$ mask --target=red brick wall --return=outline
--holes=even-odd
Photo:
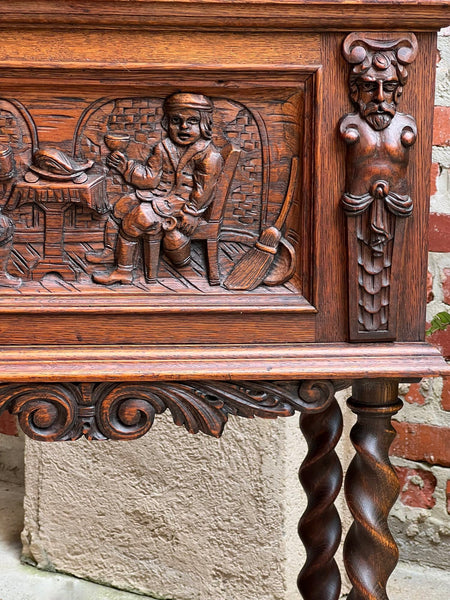
[[[422,509],[450,526],[450,422],[450,378],[442,379],[438,378],[403,387],[405,406],[396,423],[397,437],[392,445],[391,452],[401,483],[400,501],[405,507]],[[440,39],[440,51],[438,55],[438,86],[434,118],[433,143],[433,163],[431,171],[431,189],[430,239],[429,244],[430,256],[427,297],[428,305],[428,319],[438,312],[450,309],[450,102],[449,52],[450,46],[450,27]],[[429,337],[429,341],[438,347],[446,358],[450,361],[450,326],[446,331],[438,332]]]

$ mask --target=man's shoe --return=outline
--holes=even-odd
[[[93,275],[93,281],[98,284],[109,285],[117,283],[127,284],[131,284],[133,281],[133,273],[132,269],[120,267],[115,268],[110,274],[103,274]]]
[[[115,262],[115,258],[113,249],[109,247],[105,247],[103,250],[99,251],[90,252],[86,252],[85,257],[88,262],[94,264],[112,264]]]

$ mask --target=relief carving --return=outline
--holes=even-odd
[[[339,132],[347,147],[347,171],[345,192],[342,197],[342,205],[347,216],[349,264],[349,302],[350,336],[351,340],[366,339],[393,340],[396,336],[397,300],[395,272],[397,268],[403,240],[404,218],[412,214],[413,202],[409,195],[407,173],[410,147],[415,143],[417,134],[416,123],[412,116],[398,112],[397,108],[407,77],[406,66],[414,60],[417,52],[417,43],[414,34],[405,34],[395,40],[374,39],[368,34],[352,33],[344,40],[343,55],[352,66],[349,81],[350,97],[357,111],[346,115],[340,121]]]
[[[0,286],[13,287],[19,287],[22,282],[21,278],[12,275],[7,271],[13,244],[14,228],[14,221],[3,212],[5,204],[9,199],[10,185],[12,181],[16,176],[16,167],[12,151],[10,145],[0,145],[0,189],[2,197],[0,204]]]
[[[77,161],[60,150],[51,148],[43,150],[36,150],[33,155],[32,162],[22,181],[16,182],[11,195],[10,204],[15,208],[31,203],[43,212],[43,249],[30,274],[31,278],[39,280],[48,273],[57,273],[66,280],[73,281],[77,279],[77,270],[69,263],[64,246],[65,232],[65,212],[75,204],[80,204],[102,213],[107,207],[103,175],[95,172],[89,173],[94,161]]]
[[[168,135],[153,148],[145,163],[127,159],[126,155],[119,150],[114,150],[107,159],[108,166],[117,170],[127,182],[135,188],[135,193],[121,198],[114,207],[114,217],[121,221],[117,240],[114,259],[115,267],[109,275],[93,275],[94,282],[104,284],[132,282],[136,251],[139,240],[143,240],[145,251],[144,259],[146,279],[151,283],[156,281],[159,262],[159,246],[161,245],[175,267],[185,267],[191,260],[190,253],[191,237],[196,231],[198,235],[200,220],[205,214],[214,198],[216,187],[224,162],[220,153],[211,140],[213,104],[209,98],[199,94],[175,93],[164,100],[162,126]],[[110,248],[105,245],[105,252],[109,258]],[[106,225],[111,230],[112,223]],[[110,143],[110,137],[105,140]]]
[[[14,215],[11,211],[14,207],[11,198],[17,181],[22,178],[30,163],[32,154],[37,145],[37,133],[32,118],[24,106],[19,102],[15,100],[0,99],[0,192],[1,196],[0,205],[0,287],[19,288],[22,283],[22,278],[11,272],[11,260],[14,249],[13,245],[16,228]]]
[[[22,283],[21,292],[32,293],[35,289],[68,293],[91,292],[101,286],[112,286],[126,294],[136,290],[159,293],[176,292],[212,293],[220,285],[223,292],[278,286],[281,291],[298,291],[298,282],[287,287],[296,272],[299,241],[297,186],[301,174],[298,160],[301,125],[298,116],[303,104],[299,92],[268,102],[260,96],[250,100],[250,108],[238,101],[191,92],[177,92],[161,98],[106,98],[93,102],[80,113],[76,99],[65,98],[61,116],[66,121],[75,117],[73,139],[53,146],[39,143],[39,132],[46,126],[44,113],[36,124],[26,109],[18,101],[0,100],[0,173],[3,194],[4,244],[0,246],[0,286],[18,287]]]
[[[216,381],[121,383],[41,384],[22,384],[0,385],[0,414],[4,409],[18,416],[20,426],[29,437],[41,441],[55,441],[74,440],[84,436],[89,439],[103,440],[107,439],[120,440],[135,439],[147,433],[153,424],[155,416],[169,410],[176,425],[185,427],[188,432],[194,434],[199,432],[216,437],[220,437],[230,414],[247,418],[260,417],[270,419],[291,416],[297,411],[311,414],[325,410],[334,400],[335,386],[330,380],[297,382],[258,382],[250,381],[228,382]]]

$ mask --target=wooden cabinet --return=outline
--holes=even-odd
[[[341,528],[333,503],[343,476],[333,448],[340,437],[341,417],[333,392],[352,382],[350,409],[359,416],[351,436],[357,452],[347,476],[346,494],[354,519],[344,550],[354,600],[386,599],[385,584],[397,560],[397,549],[385,522],[399,489],[387,455],[394,433],[389,420],[402,406],[397,397],[398,382],[441,373],[447,368],[439,353],[424,342],[427,219],[436,32],[449,18],[445,2],[299,1],[52,1],[17,2],[2,9],[0,60],[0,314],[1,407],[17,415],[24,431],[37,440],[134,439],[148,432],[156,415],[168,410],[190,432],[220,436],[229,416],[276,418],[302,412],[302,430],[313,448],[302,466],[301,478],[310,502],[299,531],[310,556],[299,577],[299,590],[306,600],[337,600],[341,581],[333,558]],[[316,480],[325,482],[321,493],[315,489]]]

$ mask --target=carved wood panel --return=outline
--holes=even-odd
[[[333,558],[340,539],[340,521],[333,504],[343,476],[334,449],[341,432],[341,418],[330,377],[396,377],[439,373],[442,365],[418,344],[346,347],[346,274],[351,341],[393,340],[397,335],[397,315],[403,299],[398,295],[401,264],[412,272],[424,265],[425,193],[427,100],[431,107],[434,33],[446,8],[436,2],[418,2],[414,10],[381,2],[279,3],[213,2],[184,2],[174,17],[168,2],[115,2],[87,11],[78,0],[56,3],[44,0],[0,13],[5,24],[0,51],[0,332],[3,364],[10,383],[0,385],[0,407],[17,415],[24,432],[36,440],[135,439],[149,431],[157,415],[169,409],[175,423],[191,432],[220,436],[229,416],[275,418],[303,412],[301,423],[310,448],[300,472],[309,502],[299,529],[309,555],[298,584],[307,600],[340,597],[340,577]],[[355,384],[356,400],[349,404],[359,415],[354,438],[358,456],[347,480],[348,501],[356,520],[344,551],[356,598],[385,598],[385,584],[396,555],[386,529],[387,512],[395,495],[395,483],[388,470],[387,445],[392,433],[384,416],[397,411],[393,386],[377,381],[372,389]],[[344,40],[344,61],[341,55],[342,31],[380,28],[385,31],[398,21],[400,31],[419,31],[422,53],[413,65],[411,113],[421,122],[417,144],[414,118],[397,110],[417,45],[414,34],[353,33]],[[400,331],[399,342],[418,342],[422,331],[420,291],[415,284],[405,326]],[[375,508],[384,548],[376,538],[361,545]],[[376,496],[376,470],[388,474],[386,498]],[[414,236],[408,261],[400,261],[409,220]],[[372,492],[360,501],[368,473],[365,463],[374,465]],[[337,121],[348,109],[346,78],[348,67],[354,112]],[[348,268],[344,263],[343,219],[347,221]],[[372,548],[375,560],[365,562],[365,546]],[[301,383],[302,374],[325,379]]]
[[[398,112],[397,107],[408,77],[407,66],[416,59],[417,42],[413,33],[379,39],[373,34],[351,33],[345,40],[343,46],[344,57],[352,66],[349,79],[350,97],[357,111],[346,115],[340,121],[340,134],[347,146],[347,172],[345,193],[342,197],[342,205],[347,216],[349,281],[349,327],[351,340],[395,340],[397,335],[398,283],[405,224],[405,218],[411,215],[414,201],[409,195],[408,175],[407,171],[410,149],[416,141],[417,129],[413,116]]]
[[[90,293],[111,288],[126,294],[140,289],[150,293],[199,294],[258,289],[262,294],[269,286],[282,294],[302,292],[302,254],[300,241],[309,225],[302,216],[301,203],[309,202],[304,184],[312,167],[299,158],[312,134],[311,123],[306,119],[312,99],[311,72],[304,72],[294,80],[283,76],[277,87],[262,91],[246,82],[240,91],[209,92],[207,85],[184,90],[125,95],[80,98],[67,96],[38,99],[30,95],[19,102],[12,95],[0,101],[0,170],[2,198],[2,252],[0,258],[0,285],[25,294],[58,292]]]

